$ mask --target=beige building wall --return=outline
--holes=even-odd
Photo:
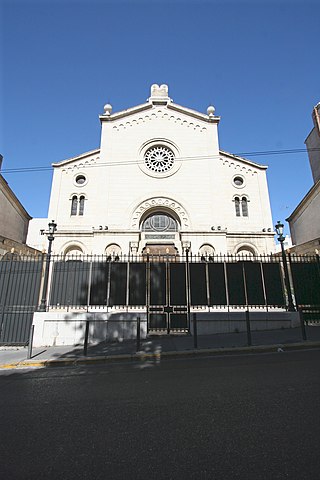
[[[25,244],[27,235],[29,221],[31,218],[14,194],[5,179],[0,174],[0,234],[1,236],[12,240],[19,243]]]
[[[305,142],[307,147],[310,165],[311,167],[314,183],[316,183],[320,178],[320,101],[314,108],[312,114],[313,119],[314,127],[311,131]]]
[[[320,251],[320,179],[311,189],[297,207],[288,219],[290,226],[292,241],[295,253],[307,253],[314,254],[316,248]]]
[[[313,109],[312,115],[314,127],[305,141],[308,151],[308,155],[314,181],[313,186],[301,201],[287,220],[289,223],[293,246],[291,250],[298,254],[309,254],[313,255],[315,252],[320,250],[320,115],[320,102]]]

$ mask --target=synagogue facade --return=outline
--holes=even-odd
[[[176,104],[169,96],[167,85],[152,85],[150,97],[146,103],[114,113],[110,104],[105,105],[104,112],[100,117],[101,127],[101,140],[100,147],[92,151],[55,163],[48,219],[54,219],[57,225],[52,253],[65,255],[76,254],[174,254],[183,255],[187,250],[194,255],[233,254],[264,254],[274,251],[274,236],[266,174],[267,167],[221,150],[219,146],[218,129],[220,117],[215,115],[215,107],[209,106],[205,114]]]

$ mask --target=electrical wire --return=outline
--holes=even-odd
[[[224,154],[229,155],[235,159],[239,158],[241,160],[243,155],[249,157],[275,155],[281,155],[301,153],[307,153],[311,151],[320,151],[320,148],[312,148],[308,150],[304,148],[299,149],[270,150],[263,151],[245,152],[234,153],[232,154],[224,151],[218,155],[201,156],[183,157],[178,157],[177,160],[182,162],[191,161],[198,161],[217,158]],[[21,167],[2,169],[0,172],[8,174],[13,173],[24,173],[48,171],[53,170],[54,166],[34,166],[30,167]],[[87,168],[107,166],[109,167],[116,166],[126,166],[131,165],[144,164],[144,160],[131,160],[111,162],[105,162],[97,164],[82,164],[81,168]],[[79,161],[76,156],[73,161]],[[68,162],[68,159],[64,161]]]

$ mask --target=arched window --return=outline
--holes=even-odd
[[[254,250],[251,246],[244,245],[240,247],[237,250],[236,254],[242,256],[248,257],[252,257],[255,255],[255,251]]]
[[[235,208],[236,216],[240,216],[240,201],[239,197],[235,197],[234,201],[235,203]]]
[[[73,195],[71,199],[71,216],[75,216],[77,215],[82,216],[84,215],[84,211],[85,197],[86,196],[82,195],[78,197],[77,195]]]
[[[79,215],[84,215],[84,204],[85,198],[84,196],[80,196],[79,203]]]
[[[77,196],[73,196],[72,198],[71,207],[71,215],[73,216],[77,215],[78,200]]]
[[[147,217],[144,221],[142,225],[142,231],[166,232],[169,231],[178,231],[178,226],[176,220],[167,213],[153,213]]]
[[[235,212],[237,217],[243,216],[244,217],[248,217],[248,199],[246,196],[240,197],[236,196],[238,197],[234,197],[235,208]]]
[[[77,245],[72,245],[67,247],[64,253],[67,258],[71,258],[75,256],[78,256],[83,254],[83,251],[81,247]]]
[[[248,201],[246,197],[242,197],[241,203],[242,207],[242,216],[243,216],[247,217],[248,215]]]

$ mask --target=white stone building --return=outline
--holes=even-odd
[[[86,254],[128,254],[157,253],[182,254],[188,248],[192,254],[232,253],[248,252],[254,254],[271,253],[274,249],[274,236],[266,175],[267,167],[220,150],[218,136],[218,126],[220,117],[216,116],[214,107],[208,107],[206,114],[178,105],[169,98],[167,85],[153,85],[148,102],[113,114],[111,105],[106,105],[100,119],[102,128],[100,148],[54,164],[54,172],[48,219],[54,219],[58,226],[52,252],[59,254],[81,253]]]

